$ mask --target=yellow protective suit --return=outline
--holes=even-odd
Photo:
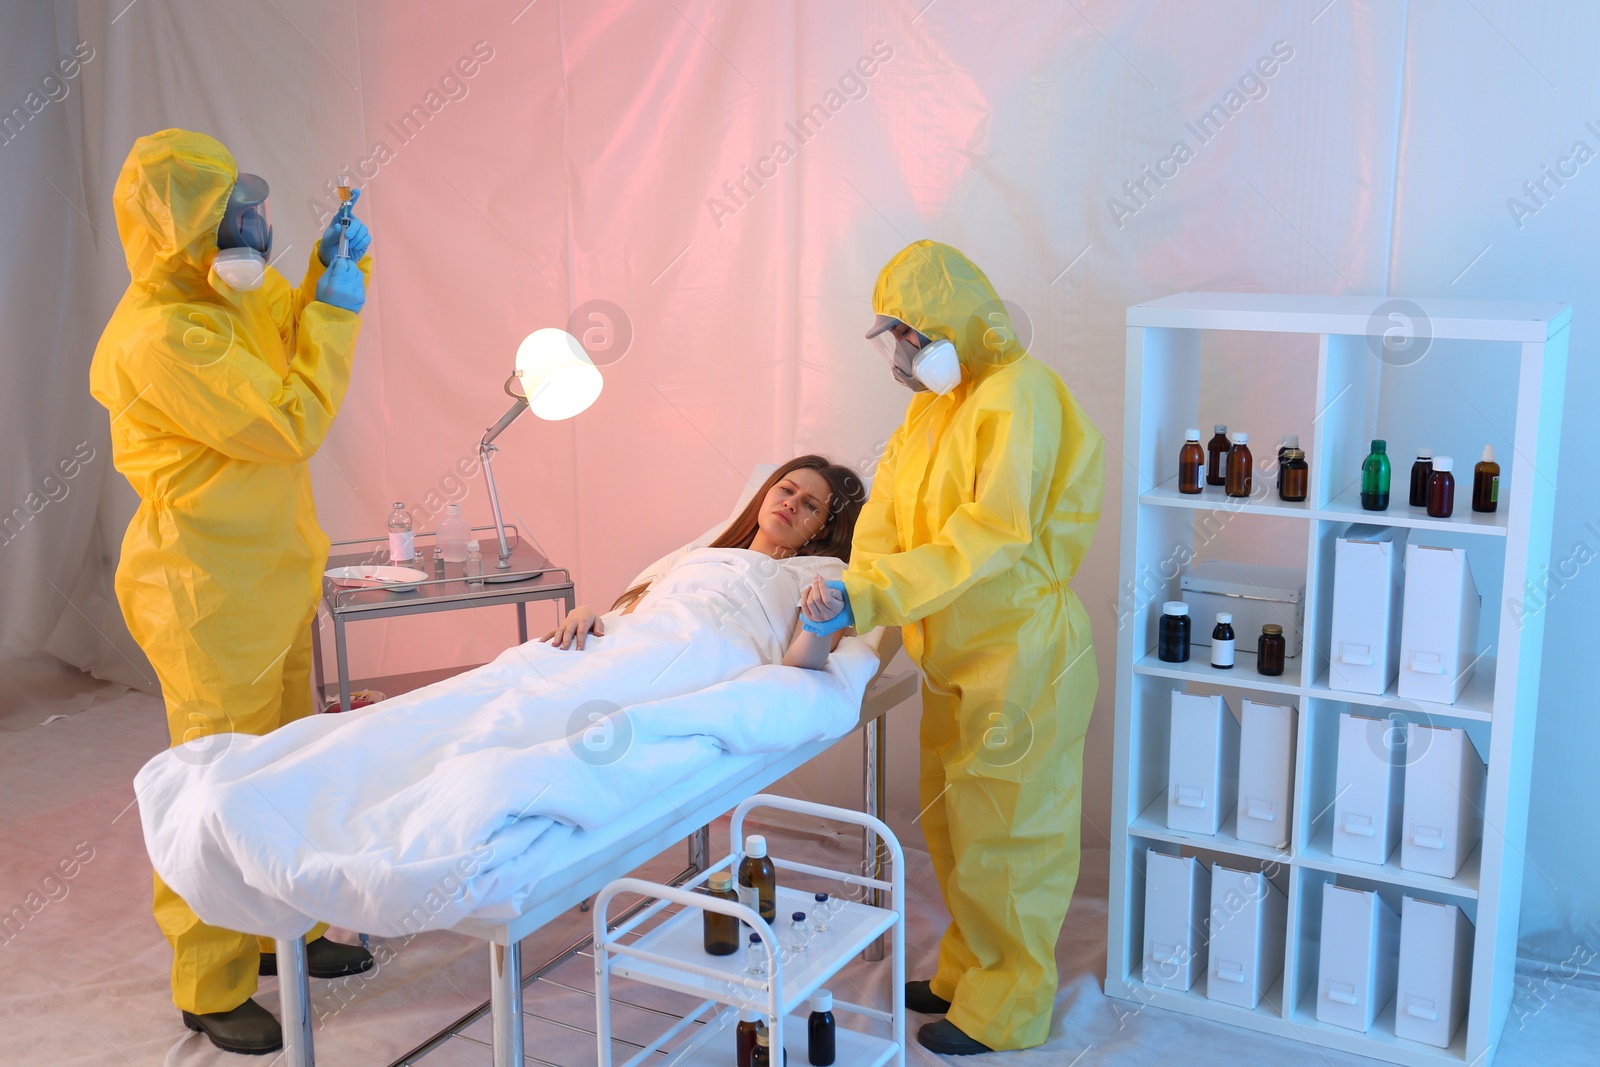
[[[958,347],[962,384],[946,396],[918,392],[882,458],[856,529],[845,583],[859,631],[885,624],[902,626],[906,649],[924,675],[920,787],[924,833],[952,923],[942,939],[932,992],[953,1002],[947,1018],[969,1036],[995,1049],[1033,1048],[1047,1039],[1057,981],[1054,950],[1079,871],[1082,748],[1096,693],[1097,675],[1087,614],[1068,584],[1085,556],[1098,520],[1103,487],[1102,440],[1055,373],[1026,353],[986,276],[954,248],[921,240],[891,258],[876,280],[872,309]]]
[[[90,375],[92,395],[110,411],[114,462],[142,500],[124,538],[114,586],[129,629],[154,666],[164,693],[172,744],[216,733],[262,734],[310,712],[310,629],[329,542],[317,524],[307,463],[329,430],[347,387],[360,321],[358,314],[313,299],[322,268],[313,242],[307,274],[297,290],[270,266],[263,287],[245,294],[208,281],[218,227],[239,168],[226,148],[207,135],[167,129],[136,141],[114,186],[114,211],[132,280],[96,348]],[[259,941],[253,936],[207,926],[156,876],[154,907],[157,921],[173,947],[172,990],[176,1007],[198,1014],[232,1010],[256,990]],[[359,266],[370,277],[370,255]]]

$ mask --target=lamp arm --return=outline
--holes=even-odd
[[[479,445],[479,454],[484,471],[498,538],[499,554],[496,566],[500,571],[509,570],[511,551],[507,538],[492,468],[492,455],[497,450],[493,442],[528,406],[526,399],[517,398],[515,402],[496,424],[487,429]]]

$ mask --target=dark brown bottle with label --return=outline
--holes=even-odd
[[[1304,457],[1304,452],[1296,446],[1284,450],[1280,473],[1280,498],[1286,502],[1302,502],[1307,498],[1308,490],[1309,469]]]
[[[1430,479],[1427,506],[1427,515],[1436,518],[1448,518],[1452,516],[1455,485],[1453,474],[1453,460],[1447,456],[1434,457],[1432,473]]]
[[[1285,666],[1286,644],[1281,624],[1265,624],[1258,640],[1257,657],[1257,672],[1265,676],[1279,676],[1283,674]]]
[[[770,925],[775,922],[775,892],[776,886],[775,869],[767,853],[766,839],[760,835],[750,835],[746,838],[745,855],[738,868],[737,893],[740,902],[754,910]]]
[[[736,917],[705,909],[703,913],[703,943],[705,951],[709,954],[721,956],[734,954],[739,948],[739,922]],[[732,903],[738,903],[738,897],[732,887],[732,875],[727,872],[720,872],[710,877],[707,895]]]
[[[1226,424],[1215,424],[1214,435],[1207,444],[1207,460],[1206,483],[1213,486],[1223,486],[1226,482],[1226,464],[1230,446]]]
[[[1201,479],[1205,461],[1205,453],[1199,442],[1199,429],[1189,429],[1186,433],[1186,440],[1180,452],[1179,463],[1179,491],[1185,494],[1199,494],[1202,490]]]
[[[1479,463],[1475,465],[1472,499],[1472,511],[1482,513],[1494,513],[1497,509],[1500,474],[1500,466],[1496,463],[1492,446],[1486,445]]]
[[[1243,432],[1233,434],[1232,445],[1227,455],[1225,484],[1227,496],[1235,498],[1247,498],[1251,496],[1253,472],[1253,458],[1248,447],[1248,434]]]

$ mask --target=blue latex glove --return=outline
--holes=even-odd
[[[319,257],[324,266],[330,265],[337,256],[341,228],[340,221],[346,209],[342,207],[335,215],[319,240],[318,251]],[[362,258],[371,242],[371,235],[365,224],[351,213],[348,231],[348,246],[351,259],[357,261]],[[355,188],[347,205],[351,210],[358,201],[361,191]]]
[[[802,613],[801,617],[802,627],[806,632],[819,635],[828,635],[855,623],[848,593],[842,581],[826,581],[826,586],[839,592],[843,598],[843,606],[839,613],[830,619],[820,622],[813,622]]]
[[[354,260],[336,257],[317,281],[315,292],[316,300],[357,313],[363,309],[365,298],[365,278]]]

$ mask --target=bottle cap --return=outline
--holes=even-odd
[[[1453,472],[1453,461],[1451,457],[1447,456],[1434,457],[1432,465],[1434,473],[1438,473],[1442,472],[1447,473]]]
[[[710,888],[714,891],[724,891],[731,888],[732,878],[731,874],[725,870],[712,875],[709,880]]]
[[[475,539],[470,539],[467,544],[468,550],[472,552],[481,551],[481,545],[479,541]]]
[[[1200,435],[1200,431],[1196,428],[1186,429],[1185,436],[1186,441],[1199,441]]]
[[[792,913],[792,920],[796,922],[804,922],[806,918],[806,913],[802,911],[796,911]]]
[[[1232,614],[1227,612],[1220,612],[1216,614],[1216,624],[1232,624]]]
[[[451,503],[447,505],[447,514],[454,516],[457,516],[461,514],[461,504]]]
[[[1297,447],[1287,447],[1284,452],[1284,459],[1287,461],[1304,459],[1304,451]]]
[[[1227,426],[1224,424],[1214,424],[1214,432],[1217,434],[1221,434],[1225,435],[1227,432]]]
[[[1188,606],[1185,602],[1179,601],[1171,601],[1163,604],[1163,614],[1170,616],[1188,616]]]
[[[761,1046],[766,1046],[770,1047],[770,1032],[764,1027],[757,1030],[756,1037],[756,1043]]]
[[[1382,439],[1373,439],[1371,442],[1371,451],[1375,453],[1386,453],[1386,441]]]
[[[813,1012],[827,1012],[832,1010],[833,1002],[831,991],[824,989],[820,989],[809,999],[809,1006]]]
[[[1418,451],[1417,456],[1418,460],[1431,460],[1433,454],[1430,449],[1422,449]]]
[[[822,892],[814,894],[814,900],[819,904],[826,904],[829,899],[829,894]]]
[[[401,501],[396,501],[393,505],[393,509],[400,510],[404,508],[404,503]]]
[[[1492,463],[1496,461],[1492,445],[1485,444],[1480,462]]]
[[[1294,434],[1290,434],[1284,436],[1283,445],[1286,449],[1291,448],[1299,448],[1299,443],[1298,436]]]
[[[761,835],[750,835],[746,837],[745,852],[746,856],[759,859],[767,856],[767,845],[765,837]]]
[[[755,1009],[751,1008],[741,1008],[739,1011],[739,1018],[741,1022],[756,1022],[762,1018]]]
[[[1244,432],[1236,432],[1232,438],[1234,444],[1248,444],[1248,433]]]
[[[1262,628],[1262,633],[1270,635],[1281,635],[1283,631],[1282,625],[1276,624],[1264,624]]]
[[[760,934],[753,932],[749,936],[749,943],[752,945],[758,945],[760,942]]]

